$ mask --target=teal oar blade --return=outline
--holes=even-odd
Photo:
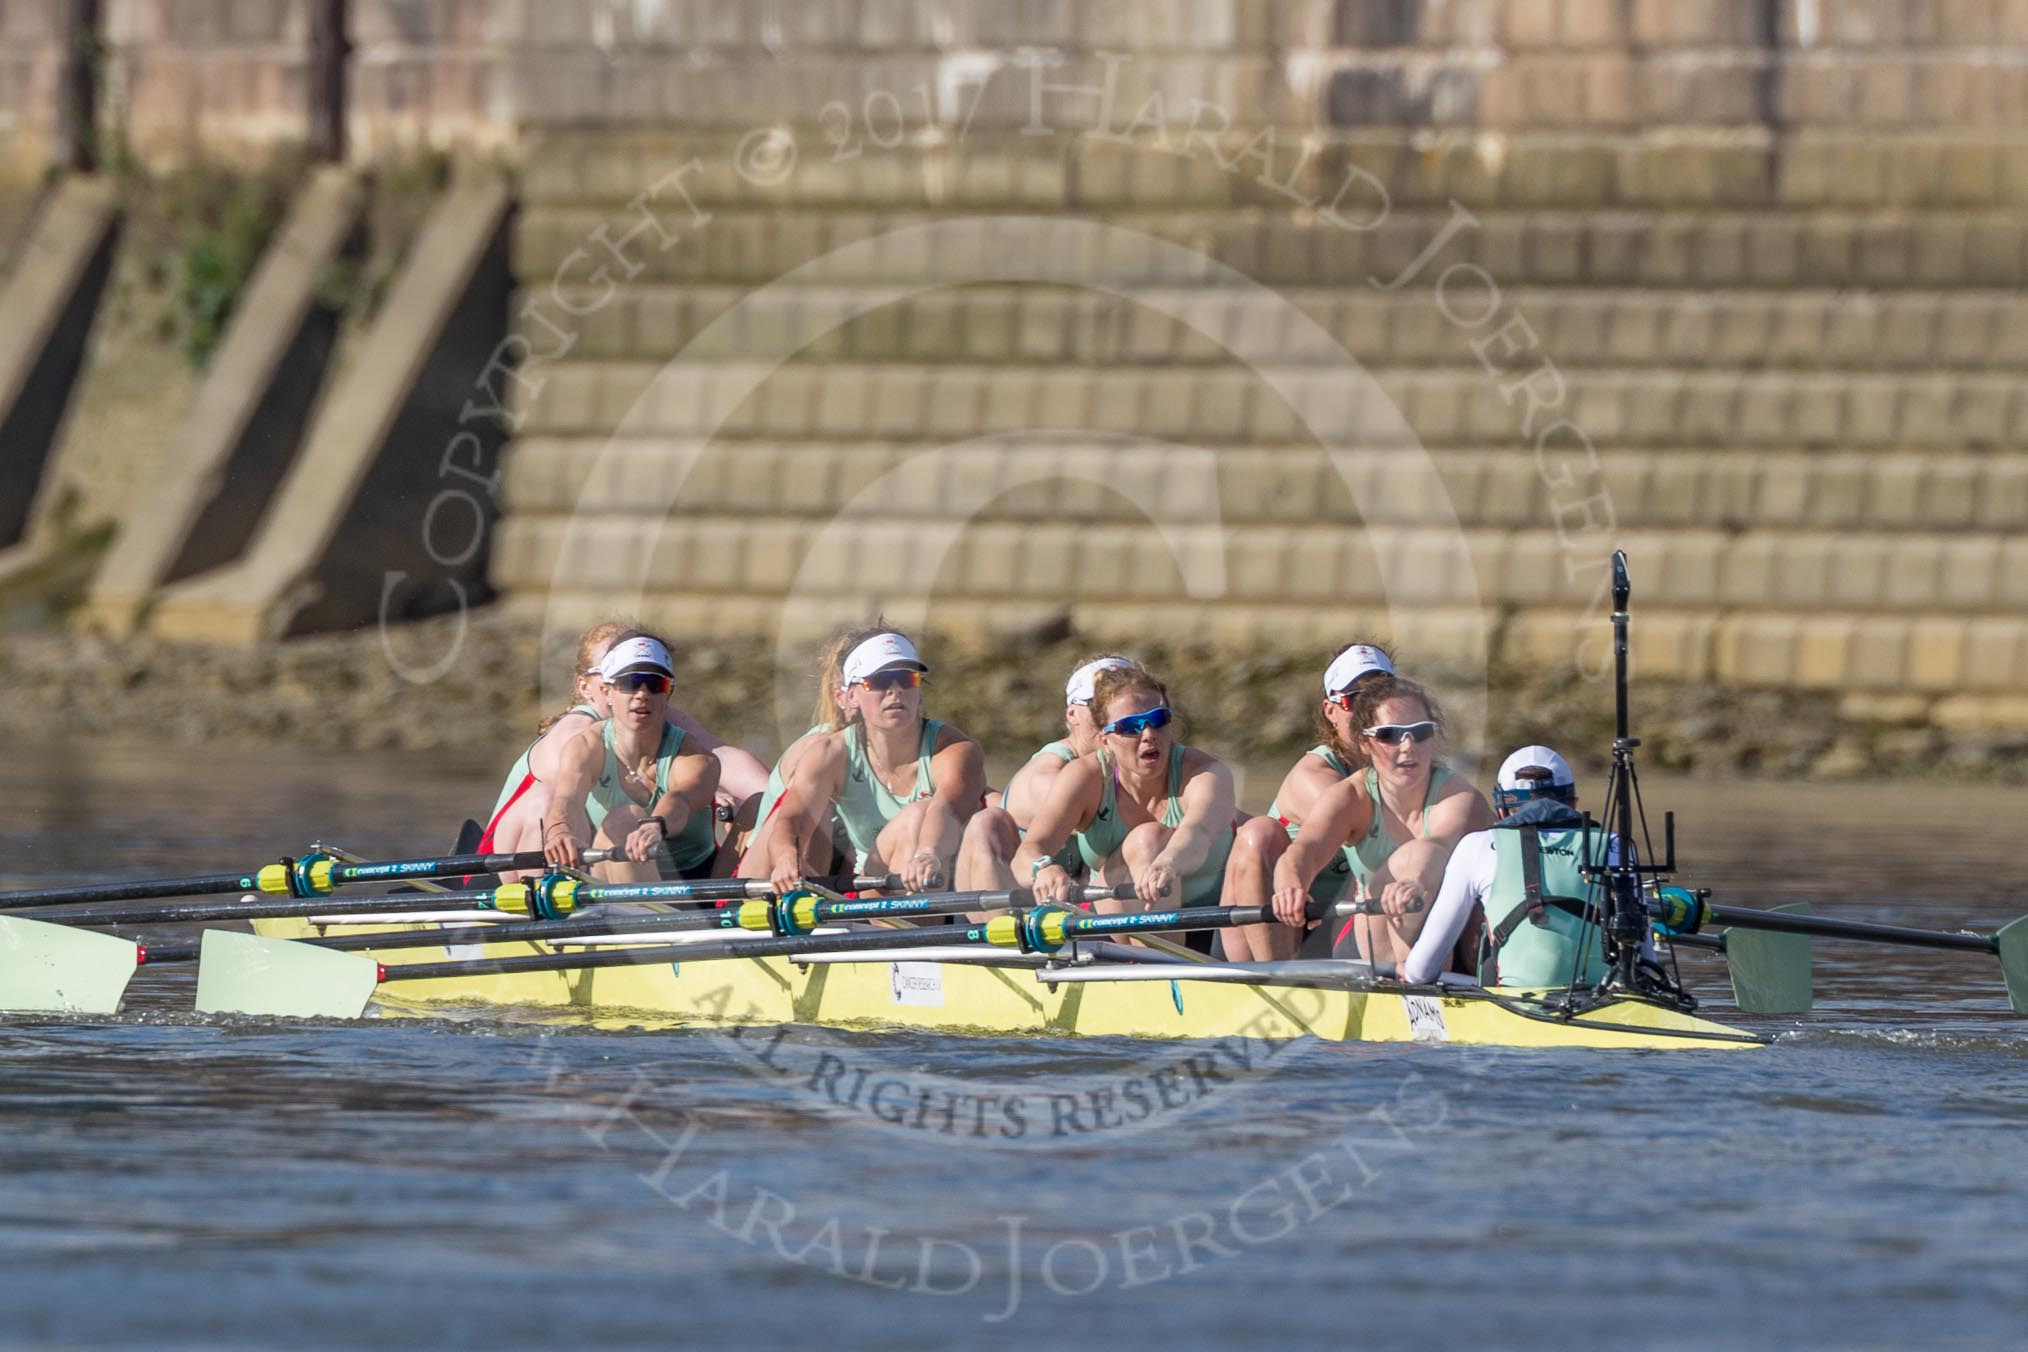
[[[2028,917],[2021,917],[2001,928],[1994,937],[2011,1006],[2015,1013],[2028,1014]]]
[[[370,958],[288,941],[212,929],[203,935],[195,1010],[203,1014],[234,1013],[272,1016],[355,1018],[362,1016],[380,979],[380,964]]]
[[[1810,936],[1733,926],[1724,931],[1725,952],[1736,1004],[1744,1012],[1759,1014],[1787,1014],[1807,1012],[1813,1004]],[[1808,915],[1809,903],[1801,902],[1770,908],[1772,913]]]
[[[109,935],[17,917],[0,916],[0,1009],[12,1012],[51,1012],[109,1014],[117,1012],[122,997],[139,961],[136,943]]]

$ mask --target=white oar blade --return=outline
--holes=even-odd
[[[201,1014],[234,1013],[266,1016],[356,1018],[362,1015],[379,981],[379,963],[368,957],[289,941],[219,930],[207,930],[202,938],[196,1008]]]
[[[122,996],[138,964],[137,944],[129,940],[59,924],[11,916],[0,916],[0,1009],[12,1012],[51,1012],[109,1014],[117,1012]]]
[[[1807,1012],[1813,1004],[1810,936],[1752,929],[1735,925],[1725,931],[1726,955],[1737,1006],[1744,1012],[1762,1014],[1790,1014]],[[1809,914],[1809,903],[1799,902],[1769,908],[1774,911],[1802,915]]]

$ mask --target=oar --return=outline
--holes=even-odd
[[[1776,942],[1732,930],[1763,931],[1777,935],[1833,938],[1953,951],[1986,953],[1997,957],[2013,1011],[2028,1014],[2028,917],[2017,918],[1991,936],[1970,931],[1944,931],[1811,916],[1794,907],[1769,910],[1717,905],[1697,895],[1692,906],[1684,906],[1680,897],[1664,897],[1666,927],[1694,934],[1706,922],[1729,926],[1726,936],[1728,963],[1740,964],[1744,949],[1748,962],[1755,961]],[[1792,954],[1773,959],[1785,967],[1794,967]],[[1799,945],[1807,964],[1807,942]],[[1775,978],[1778,985],[1788,978]]]
[[[1275,922],[1273,907],[1212,907],[1117,915],[1087,915],[1053,906],[999,916],[963,929],[943,927],[834,934],[784,934],[617,948],[589,952],[436,962],[385,967],[369,957],[222,931],[205,933],[196,1006],[199,1012],[342,1018],[359,1018],[382,983],[774,956],[798,957],[972,944],[1053,953],[1073,939]],[[1354,902],[1319,909],[1316,918],[1356,913]]]
[[[764,879],[721,879],[624,884],[586,882],[563,875],[546,875],[532,883],[509,883],[491,889],[277,900],[250,899],[159,904],[146,907],[120,907],[82,910],[51,917],[64,925],[113,926],[291,918],[315,915],[353,916],[413,910],[490,912],[555,919],[592,904],[623,901],[669,902],[739,900],[772,896],[772,884]],[[818,885],[853,891],[886,890],[899,886],[899,875],[837,876],[811,880]],[[17,918],[0,915],[0,926]]]
[[[279,896],[308,897],[328,893],[337,887],[364,882],[387,882],[436,877],[547,869],[543,853],[473,854],[373,863],[349,863],[315,852],[243,872],[0,892],[0,911],[50,906],[254,891]],[[621,857],[618,850],[584,850],[584,864],[590,865]]]
[[[491,924],[450,931],[418,931],[428,943],[480,942],[504,939],[509,931],[551,930],[575,907],[611,900],[698,901],[767,897],[772,891],[768,880],[717,880],[631,884],[595,884],[550,874],[535,884],[512,883],[489,891],[307,899],[231,904],[206,903],[131,910],[105,910],[61,917],[62,923],[0,914],[0,1011],[114,1014],[137,967],[197,959],[201,950],[197,944],[144,944],[129,938],[76,927],[77,923],[147,923],[225,919],[238,921],[311,915],[366,915],[427,907],[545,916],[540,922]],[[758,906],[767,911],[772,901],[750,901],[738,911],[585,920],[584,924],[621,923],[644,929],[738,924],[736,920],[720,920]],[[900,885],[895,874],[822,879],[852,889],[882,889]],[[318,940],[332,947],[386,947],[410,933]],[[899,913],[893,899],[840,902],[860,914]],[[957,910],[996,903],[973,901]]]
[[[739,906],[707,911],[577,918],[320,937],[291,941],[339,951],[372,951],[529,940],[559,940],[579,937],[726,929],[790,935],[811,933],[816,927],[846,920],[941,916],[985,909],[1027,908],[1035,902],[1031,892],[1016,890],[933,893],[904,897],[828,901],[803,892],[780,900],[750,900]],[[148,966],[200,958],[202,943],[143,946],[143,960]],[[1083,887],[1080,903],[1132,898],[1132,884]],[[234,948],[235,956],[250,951]]]
[[[39,920],[0,914],[0,927],[45,923],[94,928],[295,918],[313,915],[358,916],[426,909],[432,911],[470,911],[476,915],[507,908],[494,904],[497,889],[485,890],[269,900],[255,897],[233,900],[209,900],[139,906],[98,908],[49,916]]]
[[[1657,938],[1674,946],[1714,952],[1724,956],[1736,1006],[1743,1012],[1776,1015],[1803,1013],[1812,1008],[1814,995],[1809,940],[1805,936],[1743,929],[1714,936],[1694,932],[1709,912],[1701,892],[1675,886],[1664,886],[1649,904],[1651,924]],[[1809,904],[1800,902],[1772,909],[1795,916],[1807,914]]]

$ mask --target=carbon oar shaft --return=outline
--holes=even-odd
[[[153,907],[104,910],[47,917],[54,923],[79,926],[121,926],[294,918],[312,915],[356,916],[401,910],[470,910],[476,914],[491,910],[493,890],[293,899],[247,903],[197,902]]]
[[[792,957],[966,945],[1019,947],[1001,920],[982,922],[961,930],[950,927],[824,935],[754,936],[688,943],[621,948],[582,954],[548,954],[403,965],[382,970],[381,982],[695,962],[719,958]],[[1275,922],[1272,906],[1201,908],[1132,914],[1065,917],[1061,928],[1065,939],[1187,929],[1206,929]],[[1346,915],[1378,909],[1341,902],[1330,908],[1314,908],[1317,918]]]
[[[276,895],[314,895],[334,887],[366,882],[379,882],[545,869],[548,862],[540,852],[475,854],[371,863],[348,863],[327,858],[314,860],[307,886],[294,885],[304,860],[289,859],[241,872],[0,892],[0,912],[37,907],[252,891]],[[616,855],[614,851],[584,851],[586,864],[603,862]]]
[[[724,908],[711,911],[617,916],[591,916],[559,921],[502,922],[450,928],[306,938],[299,942],[340,951],[371,951],[531,940],[553,940],[577,937],[720,929],[765,931],[765,924],[748,924],[742,908]],[[1031,905],[1033,894],[1020,890],[927,894],[921,896],[816,903],[813,923],[820,924],[869,916],[939,916],[975,910]],[[151,965],[197,960],[201,943],[145,945],[141,961]],[[1131,889],[1125,884],[1119,888],[1091,887],[1084,889],[1086,902],[1114,896]]]
[[[389,895],[300,898],[230,902],[216,901],[83,911],[50,917],[58,923],[82,926],[109,926],[295,918],[307,916],[355,916],[403,910],[529,913],[524,891],[511,891],[526,885],[511,885],[507,888],[465,891],[414,892]],[[773,888],[766,880],[713,879],[694,882],[673,881],[635,884],[575,883],[571,895],[571,907],[614,901],[711,902],[770,896]],[[890,887],[898,881],[893,875],[852,877],[842,876],[813,880],[823,885],[854,889]]]
[[[1706,913],[1712,921],[1723,924],[1795,934],[1854,939],[1925,948],[1992,953],[1999,952],[1995,937],[1968,932],[1947,932],[1716,905],[1706,904]]]

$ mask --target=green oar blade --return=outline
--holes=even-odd
[[[2021,917],[2001,928],[1994,937],[2011,1006],[2015,1013],[2028,1014],[2028,917]]]
[[[1807,1012],[1813,1004],[1810,938],[1805,935],[1750,929],[1735,925],[1725,929],[1725,949],[1736,1005],[1744,1012],[1760,1014],[1786,1014]],[[1804,915],[1810,911],[1808,903],[1800,902],[1769,908],[1776,912]]]
[[[132,941],[72,927],[11,916],[0,916],[0,1009],[12,1012],[51,1012],[109,1014],[117,1012],[122,996],[138,964],[138,946]]]
[[[268,1016],[356,1018],[362,1015],[379,981],[379,965],[373,958],[282,940],[218,930],[207,930],[202,941],[196,1008],[199,1013],[238,1013]]]

